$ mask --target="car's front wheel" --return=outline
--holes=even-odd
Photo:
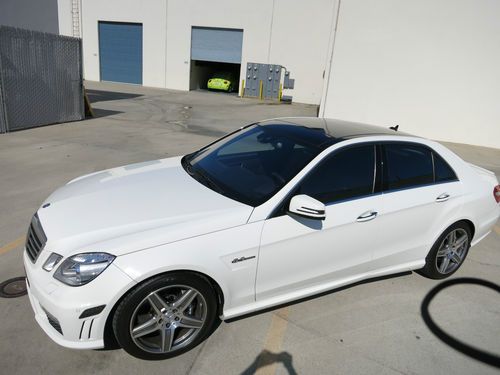
[[[472,237],[470,227],[464,222],[458,222],[451,226],[439,237],[426,258],[426,264],[420,272],[431,279],[442,279],[448,277],[458,270],[464,261],[469,250]]]
[[[123,299],[117,308],[113,320],[113,329],[118,342],[125,351],[138,358],[152,360],[159,360],[169,358],[185,352],[196,346],[207,337],[217,318],[217,300],[215,292],[209,282],[200,275],[188,273],[171,273],[156,277],[145,282],[134,289]]]

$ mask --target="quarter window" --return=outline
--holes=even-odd
[[[437,153],[433,152],[434,164],[435,178],[435,182],[441,182],[454,181],[458,179],[455,173],[445,160],[440,156]]]
[[[299,188],[297,194],[306,194],[326,204],[334,202],[368,195],[373,193],[374,184],[375,162],[375,145],[365,145],[367,146],[351,147],[344,150],[340,150],[323,162],[304,179]]]
[[[385,155],[384,166],[384,190],[402,189],[434,183],[434,174],[431,150],[427,148],[412,144],[402,144],[396,143],[394,144],[386,144],[383,146]]]

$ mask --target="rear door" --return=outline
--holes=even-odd
[[[417,263],[423,261],[431,248],[436,236],[453,212],[460,209],[462,190],[461,185],[451,167],[434,151],[424,145],[408,142],[388,142],[380,145],[383,165],[383,198],[384,214],[379,219],[383,232],[384,245],[375,250],[372,266],[374,270],[400,266],[406,264],[411,268]]]

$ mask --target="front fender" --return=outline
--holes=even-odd
[[[181,270],[198,272],[212,278],[221,288],[224,298],[224,310],[253,302],[255,298],[255,282],[260,238],[263,222],[247,224],[155,247],[120,256],[115,259],[114,264],[135,281],[139,283],[156,275],[168,272]],[[236,258],[247,257],[247,261],[231,263]]]

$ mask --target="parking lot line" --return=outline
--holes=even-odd
[[[281,349],[282,342],[286,331],[288,322],[287,320],[289,312],[289,307],[286,307],[279,310],[273,314],[271,324],[268,330],[266,341],[263,350],[278,354]],[[262,367],[258,364],[257,368],[256,375],[274,375],[276,372],[277,361],[269,365]]]
[[[1,247],[0,248],[0,254],[3,254],[8,252],[22,245],[23,245],[24,241],[25,241],[25,237],[23,236]]]

